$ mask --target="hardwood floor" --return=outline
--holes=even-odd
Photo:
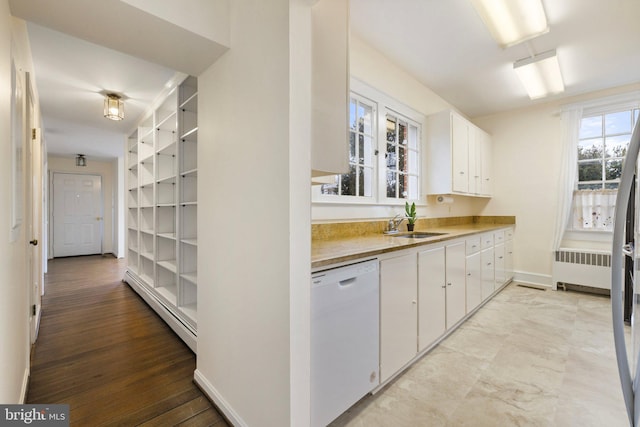
[[[101,256],[56,259],[49,262],[49,271],[45,278],[45,291],[39,336],[33,351],[31,373],[27,403],[69,404],[71,426],[100,426],[107,425],[130,426],[227,426],[225,420],[192,381],[196,357],[189,349],[122,279],[125,267],[124,261]]]

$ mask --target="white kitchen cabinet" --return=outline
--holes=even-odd
[[[466,259],[466,312],[468,313],[474,310],[482,301],[481,263],[480,240],[479,236],[466,241],[467,252]]]
[[[495,287],[495,278],[494,255],[494,248],[492,246],[481,250],[481,293],[483,301],[493,294]]]
[[[418,253],[418,276],[419,314],[418,339],[419,351],[424,350],[447,330],[453,326],[464,317],[466,304],[465,297],[465,241],[458,242],[422,251]]]
[[[505,281],[509,281],[513,280],[514,274],[514,259],[513,236],[513,230],[514,229],[510,228],[505,231]]]
[[[454,111],[447,110],[428,117],[428,143],[427,194],[455,194],[481,196],[491,196],[491,140],[489,135]]]
[[[466,263],[465,248],[465,241],[458,241],[460,242],[446,245],[446,252],[446,324],[448,330],[462,319],[466,313],[465,268]]]
[[[495,244],[494,253],[494,260],[495,264],[494,271],[494,281],[495,279],[494,290],[498,289],[506,282],[505,257],[505,243]]]
[[[311,149],[312,177],[347,173],[349,169],[348,125],[349,111],[349,0],[317,0],[311,10],[312,20],[312,86]]]
[[[446,294],[447,290],[445,268],[445,246],[440,246],[419,252],[418,257],[418,276],[419,312],[418,316],[419,320],[418,331],[419,335],[418,340],[419,352],[425,349],[446,331]]]
[[[410,253],[387,259],[380,260],[380,377],[382,382],[388,379],[414,358],[417,353],[418,320],[417,315],[417,257],[415,251]]]
[[[188,76],[156,106],[151,115],[140,122],[137,129],[128,139],[128,179],[129,195],[127,199],[128,258],[125,279],[160,315],[194,351],[197,320],[197,269],[197,78]]]

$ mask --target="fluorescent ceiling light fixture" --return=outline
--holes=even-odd
[[[104,117],[105,117],[111,120],[116,120],[116,121],[124,119],[124,103],[120,95],[110,93],[105,95],[104,106]]]
[[[470,0],[493,37],[501,47],[506,47],[514,45],[538,36],[549,31],[549,29],[544,9],[540,0]]]
[[[564,85],[555,49],[534,56],[516,61],[513,65],[514,69],[518,75],[531,99],[536,99],[555,94],[560,93],[564,91]]]

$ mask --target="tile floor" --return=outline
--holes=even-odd
[[[446,339],[389,385],[375,395],[366,397],[334,422],[330,427],[349,426],[367,427],[386,426],[492,426],[581,426],[628,426],[615,360],[611,323],[610,302],[608,297],[569,291],[536,290],[511,283]]]

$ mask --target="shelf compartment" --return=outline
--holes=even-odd
[[[175,273],[177,273],[176,254],[176,244],[175,240],[160,238],[162,239],[157,239],[157,258],[159,266],[162,263],[164,267],[170,270]]]
[[[146,258],[151,259],[149,260],[154,260],[154,238],[153,234],[141,233],[140,236],[140,254]]]
[[[175,182],[175,177],[171,178],[166,178],[165,180],[159,181],[156,187],[157,189],[157,205],[176,205]]]
[[[184,104],[188,103],[196,94],[197,96],[198,86],[197,77],[189,76],[182,82],[179,88],[179,98],[180,108],[182,108]]]
[[[144,232],[145,231],[154,229],[154,215],[153,208],[148,208],[144,207],[140,209],[140,230]]]
[[[139,269],[138,267],[139,263],[138,256],[139,255],[137,251],[133,249],[129,248],[127,252],[127,258],[128,268],[135,272],[137,274]]]
[[[159,286],[155,288],[159,295],[160,295],[170,303],[170,305],[177,306],[177,287],[175,284],[171,285],[167,284],[163,286]]]
[[[153,287],[154,285],[154,279],[155,273],[154,269],[155,267],[155,263],[147,258],[141,256],[140,261],[140,277],[148,286]]]
[[[180,170],[181,174],[196,170],[198,166],[197,161],[197,142],[182,141],[180,145]]]
[[[129,228],[136,229],[138,228],[138,209],[136,208],[129,208],[128,210],[127,219],[127,223]]]
[[[185,109],[181,109],[179,117],[181,126],[180,129],[181,135],[185,135],[189,133],[194,129],[198,128],[197,116],[197,112],[189,111]]]
[[[169,151],[165,154],[175,154],[175,146],[177,142],[177,137],[175,131],[164,131],[160,130],[156,133],[157,141],[158,152]]]
[[[183,142],[188,142],[197,143],[198,129],[198,127],[194,127],[196,128],[189,129],[181,135],[180,140]]]
[[[156,109],[155,114],[155,123],[159,124],[163,123],[175,113],[177,106],[177,92],[175,88],[167,96],[160,106]]]
[[[181,180],[180,203],[186,203],[197,202],[197,175],[189,174],[191,175],[184,175]]]
[[[192,281],[195,285],[197,282],[197,246],[189,245],[182,243],[180,250],[180,255],[181,261],[180,270],[181,276]]]
[[[158,266],[159,266],[175,274],[177,271],[176,261],[174,258],[173,260],[169,260],[159,261],[157,262]]]
[[[154,174],[154,155],[148,158],[144,161],[140,163],[139,174],[139,180],[140,186],[150,185],[155,181]]]
[[[157,223],[155,229],[157,233],[176,233],[176,208],[173,206],[158,206],[157,209]]]
[[[157,159],[158,163],[157,165],[158,171],[158,175],[157,180],[164,180],[168,178],[176,177],[176,168],[175,155],[166,155],[158,153]]]
[[[174,110],[166,113],[169,114],[156,125],[156,131],[175,133],[177,129],[177,121],[175,107],[174,105]]]
[[[197,238],[197,205],[194,204],[190,205],[181,205],[181,227],[180,234],[183,239],[193,239]]]
[[[140,188],[140,207],[144,207],[146,208],[154,206],[153,185],[146,185]]]
[[[160,233],[156,235],[161,238],[168,239],[175,241],[176,239],[176,234],[174,233]]]
[[[128,229],[128,245],[129,249],[131,249],[137,251],[139,247],[138,240],[138,234],[137,230],[133,229]]]
[[[180,291],[178,305],[179,308],[195,326],[197,320],[197,286],[193,282],[186,280],[182,277],[180,281]]]

